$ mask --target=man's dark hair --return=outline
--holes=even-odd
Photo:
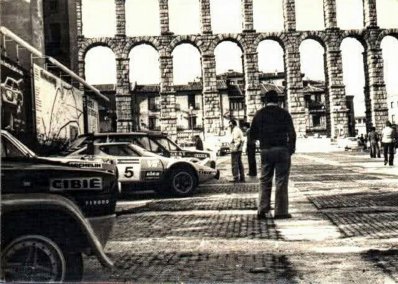
[[[387,120],[385,124],[386,126],[391,127],[391,122]]]
[[[265,96],[265,102],[268,103],[278,103],[278,93],[274,90],[270,90],[272,91],[266,92],[264,98]]]
[[[231,118],[230,123],[232,123],[233,126],[237,126],[237,124],[236,120],[232,119]]]

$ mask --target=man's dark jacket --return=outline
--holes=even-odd
[[[295,153],[296,139],[296,135],[291,116],[287,111],[275,105],[268,105],[257,111],[254,117],[251,125],[250,138],[256,140],[260,140],[260,149],[268,149],[272,147],[284,146],[288,148],[291,154]]]

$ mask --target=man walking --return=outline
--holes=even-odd
[[[291,216],[288,212],[288,185],[291,161],[291,156],[295,151],[296,135],[291,116],[287,111],[278,106],[278,95],[276,91],[271,91],[265,94],[266,106],[255,113],[251,126],[251,138],[260,141],[261,155],[261,165],[260,188],[257,216],[261,219],[266,218],[270,210],[270,202],[272,186],[272,181],[275,173],[276,190],[275,193],[275,213],[274,218],[290,218]]]
[[[384,129],[382,131],[382,140],[384,156],[384,165],[387,165],[387,162],[390,166],[394,166],[393,165],[395,146],[395,132],[393,128],[390,126],[392,126],[390,121],[386,121],[386,125]]]
[[[376,154],[378,158],[380,158],[380,154],[379,139],[380,141],[379,135],[376,131],[376,129],[375,127],[371,127],[371,130],[368,135],[369,140],[370,144],[370,157],[372,158],[376,158]]]
[[[231,160],[233,179],[231,182],[245,182],[244,170],[242,160],[242,151],[244,139],[243,133],[239,127],[237,126],[237,122],[234,120],[230,120],[229,125],[231,129],[231,139],[230,148],[231,156]]]

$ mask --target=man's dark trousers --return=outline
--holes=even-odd
[[[244,169],[241,156],[242,156],[242,152],[240,151],[236,152],[231,152],[231,156],[232,172],[234,180],[239,181],[243,181],[245,180]]]
[[[248,175],[251,176],[256,176],[257,174],[257,170],[256,159],[255,154],[256,156],[256,145],[254,144],[252,145],[248,144],[247,146],[247,150],[248,164],[249,170]]]
[[[275,173],[276,188],[275,195],[275,215],[284,215],[288,214],[288,185],[291,162],[291,156],[287,147],[274,147],[267,149],[263,149],[261,152],[261,170],[260,183],[259,208],[259,212],[264,213],[268,212],[270,209],[270,204],[273,178]]]
[[[393,165],[394,157],[394,143],[383,143],[384,157],[384,163],[387,164],[387,163],[392,166]]]
[[[370,145],[370,157],[372,158],[376,158],[376,154],[380,159],[380,150],[378,142],[371,142]]]

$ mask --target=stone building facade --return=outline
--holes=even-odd
[[[363,0],[364,28],[360,30],[342,30],[337,25],[335,0],[323,0],[325,29],[314,31],[296,31],[295,0],[283,0],[284,31],[278,32],[255,32],[253,25],[253,0],[242,0],[243,27],[241,33],[217,34],[212,33],[210,0],[200,0],[201,33],[193,35],[174,35],[169,28],[168,0],[159,0],[161,34],[157,36],[142,36],[132,37],[126,36],[125,0],[115,0],[116,12],[116,33],[113,37],[85,38],[82,33],[82,0],[76,0],[78,44],[79,75],[84,77],[84,57],[91,48],[98,46],[107,46],[115,53],[117,68],[116,101],[117,123],[117,131],[128,131],[131,125],[137,127],[129,78],[129,53],[132,48],[143,43],[153,46],[158,52],[161,73],[160,94],[160,128],[176,137],[177,129],[177,102],[176,89],[173,83],[173,62],[172,51],[180,44],[189,43],[196,47],[201,54],[202,76],[203,125],[205,133],[218,134],[221,127],[220,98],[217,87],[214,50],[218,44],[224,41],[232,41],[238,44],[243,53],[243,65],[245,85],[245,100],[247,120],[251,119],[257,109],[261,106],[257,46],[264,40],[270,39],[278,42],[284,51],[284,58],[287,101],[287,107],[291,114],[298,134],[304,135],[306,131],[306,118],[303,80],[301,75],[299,46],[301,42],[307,39],[314,39],[325,48],[325,66],[326,114],[327,132],[330,137],[348,134],[349,116],[346,101],[345,87],[343,83],[342,60],[340,45],[344,38],[351,37],[360,41],[364,47],[366,119],[368,126],[373,125],[380,131],[388,117],[387,98],[384,80],[381,41],[387,35],[398,37],[397,29],[382,29],[377,26],[376,0]]]

